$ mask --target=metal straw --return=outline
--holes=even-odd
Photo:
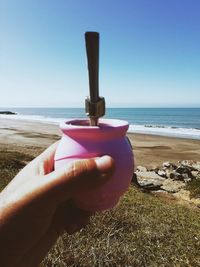
[[[98,126],[98,119],[103,116],[105,115],[105,100],[103,97],[99,97],[99,33],[97,32],[86,32],[85,35],[86,48],[88,65],[89,81],[90,97],[87,97],[85,101],[85,107],[86,113],[90,120],[90,125],[93,126]]]

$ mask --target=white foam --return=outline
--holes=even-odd
[[[176,137],[181,138],[196,139],[200,140],[200,130],[192,128],[180,128],[164,127],[152,126],[148,127],[143,125],[130,125],[129,128],[128,132],[133,133],[140,133],[145,134],[158,135]]]
[[[38,122],[54,124],[58,124],[64,120],[64,118],[58,118],[46,117],[39,115],[23,115],[19,114],[13,115],[6,115],[2,114],[1,113],[0,118],[10,119],[19,120],[25,120]]]
[[[138,125],[134,125],[130,124],[128,132],[131,133],[138,133],[154,135],[168,136],[182,138],[195,139],[200,140],[200,131],[199,129],[189,128],[180,128],[153,126]],[[0,118],[10,119],[23,120],[34,121],[38,122],[54,124],[59,125],[61,121],[62,122],[68,118],[56,118],[48,117],[37,115],[23,115],[19,114],[13,115],[8,115],[0,114]]]

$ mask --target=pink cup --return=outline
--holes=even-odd
[[[89,126],[87,119],[72,119],[66,121],[60,125],[63,135],[57,149],[55,156],[55,170],[70,162],[79,159],[96,157],[106,155],[110,155],[115,160],[115,171],[111,179],[97,190],[93,191],[82,192],[75,196],[73,200],[76,206],[84,210],[93,212],[106,210],[115,206],[119,200],[120,196],[127,190],[131,180],[134,168],[134,163],[132,149],[126,135],[129,126],[126,121],[110,119],[99,119],[99,126]]]

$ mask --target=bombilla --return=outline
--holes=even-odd
[[[89,82],[89,88],[90,96],[86,98],[85,103],[85,109],[86,113],[90,120],[90,125],[93,126],[98,126],[98,119],[103,116],[105,115],[105,100],[104,98],[99,96],[99,33],[97,32],[87,32],[86,31],[85,36],[86,49],[88,66]]]

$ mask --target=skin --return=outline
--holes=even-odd
[[[51,146],[40,155],[32,161],[23,169],[16,176],[0,194],[0,266],[9,267],[35,267],[40,263],[61,233],[66,231],[71,234],[79,230],[87,224],[91,215],[90,213],[79,209],[74,206],[72,200],[73,196],[82,190],[93,190],[105,183],[112,175],[114,168],[114,163],[111,157],[105,156],[99,158],[76,161],[67,165],[62,169],[53,171],[54,160],[54,156],[57,145],[57,143]]]

